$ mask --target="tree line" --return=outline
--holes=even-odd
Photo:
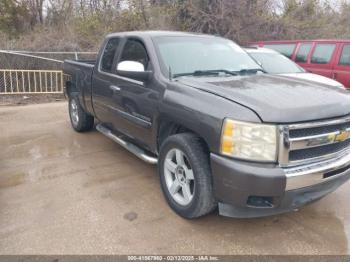
[[[97,50],[100,43],[106,34],[113,32],[137,30],[173,30],[199,32],[219,35],[232,39],[241,44],[245,44],[251,41],[262,40],[331,38],[350,38],[350,1],[304,0],[0,0],[0,47],[7,49],[20,49],[50,51],[75,50]]]

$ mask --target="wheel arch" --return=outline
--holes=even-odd
[[[75,85],[71,80],[67,80],[65,83],[65,93],[68,97],[69,96],[73,93],[78,93],[78,91]]]
[[[202,133],[197,130],[194,129],[176,121],[170,120],[169,120],[162,118],[159,122],[158,126],[157,135],[157,151],[159,152],[160,148],[162,144],[166,139],[168,137],[172,135],[184,133],[191,133],[199,137],[203,142],[209,153],[210,151],[210,143],[208,138]]]

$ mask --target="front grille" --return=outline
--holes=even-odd
[[[344,117],[344,118],[328,120],[329,121],[312,122],[308,123],[287,125],[282,127],[280,148],[279,161],[282,166],[289,166],[303,164],[331,158],[343,153],[345,151],[350,150],[350,117]]]
[[[303,149],[290,151],[289,157],[289,161],[299,161],[308,159],[317,158],[323,156],[324,156],[338,152],[343,150],[350,146],[350,140],[348,140],[341,143],[335,143],[327,145],[310,148]]]
[[[350,128],[350,122],[346,122],[346,123],[332,125],[326,126],[321,126],[312,128],[308,128],[294,129],[289,131],[289,136],[293,138],[303,137],[316,135],[334,132],[334,131],[343,130],[347,128]]]

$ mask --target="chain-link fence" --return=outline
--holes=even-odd
[[[0,50],[0,94],[13,94],[36,93],[62,93],[67,76],[63,74],[62,69],[63,61],[66,59],[81,60],[91,60],[96,59],[97,53],[93,52],[43,52],[21,51],[12,51]]]

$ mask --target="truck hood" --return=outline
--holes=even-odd
[[[350,113],[350,92],[339,88],[302,79],[298,79],[280,75],[259,74],[251,76],[213,77],[184,77],[178,78],[179,82],[186,85],[220,96],[242,105],[252,110],[260,117],[263,122],[278,123],[291,123],[324,119],[343,116]]]
[[[329,85],[331,86],[344,88],[344,86],[340,83],[332,79],[328,78],[327,77],[311,73],[306,72],[304,73],[294,73],[282,74],[282,75],[291,77],[313,81],[319,83]]]

